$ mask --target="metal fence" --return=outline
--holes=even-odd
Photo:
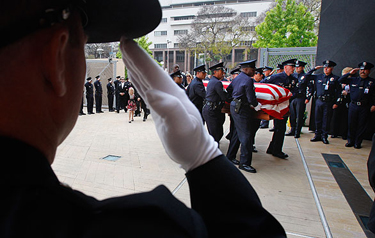
[[[311,68],[315,67],[315,63],[317,47],[296,47],[294,48],[261,48],[259,55],[260,67],[268,66],[271,67],[276,68],[277,64],[279,64],[286,60],[295,58],[302,61],[306,62],[307,64],[305,67],[305,72],[309,71]]]
[[[117,60],[101,59],[87,59],[86,62],[86,78],[91,77],[93,78],[93,84],[95,81],[95,76],[100,75],[103,91],[102,102],[102,106],[104,107],[108,107],[107,91],[107,87],[106,86],[108,82],[108,79],[111,78],[114,80],[116,76],[116,72]],[[84,105],[86,105],[86,98],[84,94]],[[95,104],[95,99],[94,101],[94,106]]]

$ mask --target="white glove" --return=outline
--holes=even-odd
[[[258,102],[257,106],[253,108],[256,110],[254,111],[258,111],[262,109],[261,108],[262,104]]]
[[[150,107],[157,131],[160,138],[167,153],[171,159],[180,164],[185,171],[189,171],[205,163],[222,154],[217,144],[204,127],[200,114],[196,107],[192,104],[183,90],[177,86],[166,72],[142,49],[132,40],[122,37],[120,46],[124,62],[128,70],[131,79],[136,89]]]

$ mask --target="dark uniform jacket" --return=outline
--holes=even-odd
[[[204,86],[202,80],[196,77],[195,77],[189,85],[187,89],[187,94],[189,98],[192,102],[198,109],[202,110],[204,100],[206,96],[206,91]]]
[[[0,199],[0,237],[176,237],[286,237],[283,229],[276,219],[263,208],[256,193],[243,175],[222,155],[186,174],[189,183],[192,209],[187,207],[173,196],[165,186],[160,186],[149,192],[107,199],[101,201],[62,185],[54,173],[43,154],[34,148],[20,141],[0,136],[0,146],[3,153],[8,155],[13,154],[10,158],[4,159],[0,168],[0,183],[2,190],[2,195]]]
[[[316,69],[312,69],[304,76],[309,78],[308,79],[313,81],[314,85],[315,86],[310,89],[312,89],[311,94],[315,93],[316,98],[319,99],[324,102],[332,102],[336,103],[339,98],[340,98],[341,92],[342,91],[340,83],[338,81],[339,77],[335,75],[331,74],[327,76],[328,75],[322,74],[312,75],[312,74],[315,70]]]
[[[115,91],[115,88],[113,84],[112,83],[108,83],[107,86],[107,95],[114,95]]]
[[[372,78],[368,77],[364,79],[360,77],[353,77],[349,78],[347,77],[351,74],[349,73],[344,75],[338,80],[340,83],[344,83],[349,85],[350,87],[350,93],[351,101],[355,104],[362,104],[365,106],[371,106],[375,105],[375,80]]]
[[[292,76],[298,79],[296,86],[292,93],[293,94],[292,98],[302,98],[310,100],[311,96],[311,93],[308,93],[308,91],[313,85],[310,84],[310,80],[309,77],[304,76],[307,74],[304,72],[303,72],[299,74],[297,73],[293,73]]]
[[[242,105],[250,104],[251,105],[255,107],[259,104],[258,103],[256,99],[254,83],[254,80],[243,72],[241,72],[231,83],[228,87],[227,90],[229,94],[231,94],[233,99],[241,99],[242,101]]]
[[[296,88],[297,87],[298,79],[296,78],[292,75],[288,76],[285,72],[282,72],[271,76],[265,83],[273,84],[278,85],[287,89],[291,91],[293,95],[293,92]]]
[[[85,83],[86,92],[86,96],[92,96],[93,94],[93,87],[92,83],[88,82]]]
[[[103,91],[102,89],[102,85],[100,81],[96,81],[94,82],[95,90],[95,94],[98,95],[102,95]]]
[[[219,104],[227,100],[228,96],[226,91],[224,89],[222,82],[214,76],[212,76],[207,86],[206,98],[205,99],[206,101],[211,102],[218,104]]]

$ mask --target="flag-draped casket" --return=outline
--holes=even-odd
[[[275,118],[280,119],[289,112],[289,100],[292,95],[289,90],[277,85],[271,84],[258,83],[254,83],[256,96],[258,102],[262,104],[261,111],[257,112],[256,117],[261,119],[265,119],[269,120]],[[224,88],[227,88],[231,82],[226,81],[222,81]],[[228,112],[229,107],[228,103],[223,111]],[[203,81],[205,88],[209,81]]]

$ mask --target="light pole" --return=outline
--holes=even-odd
[[[168,39],[167,40],[167,71],[169,74],[169,46],[168,48],[169,44],[169,43],[173,42]]]

